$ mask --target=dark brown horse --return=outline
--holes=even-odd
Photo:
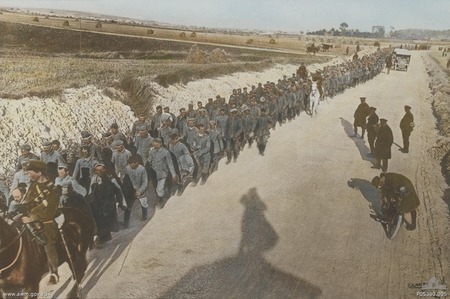
[[[24,294],[18,297],[36,297],[39,291],[39,284],[42,278],[48,271],[48,266],[46,254],[43,246],[37,244],[32,238],[27,229],[23,228],[19,229],[9,224],[0,216],[0,298],[4,297],[6,293],[14,292]],[[60,264],[68,262],[74,278],[75,284],[68,294],[68,298],[78,298],[81,294],[80,284],[84,276],[87,265],[86,253],[90,245],[92,244],[95,231],[95,223],[90,213],[80,208],[61,208],[65,218],[65,222],[62,229],[64,240],[59,234],[56,246]]]
[[[309,47],[308,45],[306,52],[309,53],[313,53],[315,55],[318,51],[319,53],[320,47],[318,46],[310,45]]]

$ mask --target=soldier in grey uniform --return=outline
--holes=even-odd
[[[92,142],[92,135],[90,132],[86,131],[82,131],[81,134],[81,143],[83,147],[87,147],[90,151],[89,155],[94,158],[99,162],[103,162],[103,156],[101,150],[101,148],[96,144]]]
[[[227,159],[226,164],[230,164],[232,157],[234,162],[236,162],[240,151],[240,143],[241,135],[243,131],[242,119],[237,115],[238,110],[236,108],[232,108],[230,111],[231,114],[228,119],[228,123],[226,131],[226,140],[227,144],[226,145]]]
[[[180,136],[184,136],[185,135],[185,131],[187,124],[187,118],[186,109],[184,108],[179,109],[180,113],[178,117],[177,115],[177,123],[176,128],[178,129]]]
[[[91,181],[91,177],[94,171],[94,166],[99,162],[95,157],[91,156],[91,152],[90,147],[85,146],[81,148],[81,156],[76,162],[73,173],[73,177],[84,187],[89,190],[90,185]]]
[[[156,191],[160,207],[162,207],[163,202],[165,193],[164,189],[167,176],[171,174],[173,183],[177,181],[177,177],[172,160],[172,158],[168,150],[162,146],[162,140],[156,137],[153,141],[153,146],[150,151],[149,160],[149,164],[152,169],[156,172],[156,176],[157,184]]]
[[[111,162],[114,164],[115,168],[115,172],[117,176],[120,180],[124,180],[123,179],[126,174],[126,168],[128,165],[128,159],[132,156],[131,152],[124,148],[124,142],[121,140],[116,140],[113,144],[115,148],[114,152],[113,153]]]
[[[130,179],[135,192],[134,193],[135,198],[139,200],[141,207],[141,220],[144,221],[147,219],[148,201],[150,197],[150,188],[148,180],[148,176],[145,167],[139,164],[139,158],[135,155],[128,157],[128,164],[126,167],[126,173]],[[130,218],[130,212],[125,212],[124,219],[124,227],[128,227]],[[131,211],[133,201],[127,201],[127,208]]]
[[[195,125],[195,118],[188,118],[187,126],[185,131],[185,135],[183,137],[188,147],[191,152],[193,151],[193,144],[194,140],[198,133],[198,129]]]
[[[106,133],[102,133],[102,147],[105,148],[105,147],[111,149],[113,152],[114,150],[114,144],[113,146],[114,141],[113,136],[111,132],[104,132]]]
[[[164,120],[162,120],[162,126],[159,128],[158,137],[162,139],[163,143],[164,146],[167,147],[169,143],[170,139],[170,133],[172,129],[170,123],[171,125],[171,122],[169,118],[164,118]]]
[[[158,129],[159,129],[161,125],[162,107],[163,106],[157,106],[156,108],[156,112],[152,117],[152,131],[151,133],[152,137],[157,137],[158,135]]]
[[[197,117],[196,118],[196,126],[199,127],[199,125],[204,125],[202,126],[208,127],[209,125],[209,118],[206,112],[206,109],[202,107],[203,108],[199,108]]]
[[[131,133],[131,137],[134,138],[138,133],[139,135],[138,128],[139,127],[143,125],[146,126],[148,132],[150,132],[152,127],[151,125],[151,121],[152,120],[148,121],[145,113],[140,113],[138,116],[138,120],[134,122],[132,128]]]
[[[194,141],[193,148],[193,155],[197,162],[198,166],[198,171],[197,175],[194,179],[192,186],[196,186],[201,177],[201,186],[205,183],[207,179],[209,174],[209,170],[211,159],[210,151],[211,147],[211,142],[210,138],[206,132],[206,127],[202,124],[198,126],[199,131]]]
[[[69,170],[67,165],[65,164],[59,164],[58,167],[58,176],[55,180],[55,186],[61,186],[62,188],[60,199],[60,206],[64,206],[65,205],[68,198],[68,189],[70,185],[73,190],[73,191],[79,194],[84,197],[87,193],[87,190],[76,181],[73,177],[69,175]]]
[[[12,191],[18,187],[20,183],[22,183],[26,184],[27,188],[30,186],[31,182],[26,172],[26,167],[31,160],[28,158],[24,158],[26,159],[22,159],[21,165],[21,169],[14,174],[11,184],[9,196],[10,198],[12,195]],[[36,155],[37,159],[40,159],[37,157]]]
[[[226,144],[226,136],[228,124],[228,115],[226,114],[226,110],[223,108],[221,108],[219,113],[214,120],[218,129],[221,133],[222,135],[223,143]]]
[[[183,191],[187,184],[191,182],[193,178],[194,169],[195,167],[194,162],[188,148],[184,143],[180,142],[180,137],[178,129],[173,129],[171,133],[171,139],[169,145],[169,149],[175,156],[177,160],[179,166],[180,176],[177,186],[177,195],[181,195]]]
[[[117,123],[112,123],[110,127],[110,131],[112,135],[112,137],[114,141],[118,140],[122,140],[125,144],[127,142],[126,139],[125,135],[121,132],[119,132],[118,125]]]
[[[134,140],[134,144],[136,147],[137,151],[137,155],[139,155],[140,156],[142,165],[146,167],[149,157],[149,152],[152,145],[153,137],[151,137],[148,131],[148,127],[144,125],[140,125],[137,129],[138,133],[139,134],[135,136]]]
[[[66,164],[66,162],[63,158],[59,152],[55,151],[54,150],[50,141],[43,143],[42,148],[43,150],[41,154],[41,159],[47,166],[47,174],[49,179],[53,182],[54,182],[55,178],[58,176],[57,167],[60,163],[62,164]]]
[[[214,121],[210,121],[209,123],[209,127],[208,134],[210,138],[211,142],[213,146],[213,156],[211,159],[211,163],[210,167],[209,174],[211,174],[218,169],[218,163],[221,157],[224,150],[224,144],[222,136],[222,132],[216,127],[216,123]]]
[[[266,115],[266,111],[265,109],[261,109],[261,115],[257,118],[255,128],[256,141],[260,156],[264,156],[266,146],[268,139],[270,136],[270,128],[271,128],[273,124],[273,120],[270,116]]]
[[[22,169],[22,162],[24,159],[35,160],[40,160],[39,156],[31,152],[31,146],[28,144],[22,144],[20,148],[21,154],[18,158],[17,160],[16,167],[16,172]]]
[[[256,124],[256,117],[252,115],[249,107],[245,107],[243,106],[242,110],[244,114],[243,113],[242,121],[244,130],[243,131],[243,139],[241,147],[241,151],[244,148],[246,143],[248,143],[248,148],[251,148],[254,138],[254,131]]]

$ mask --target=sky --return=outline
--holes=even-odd
[[[450,0],[310,0],[180,0],[30,0],[0,0],[0,7],[60,9],[95,13],[182,25],[215,28],[225,28],[272,31],[304,32],[335,28],[339,29],[340,24],[344,22],[348,24],[348,29],[357,29],[361,31],[371,31],[373,26],[385,26],[387,32],[392,26],[395,30],[404,29],[423,29],[446,30],[450,29]]]

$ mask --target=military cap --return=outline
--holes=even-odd
[[[380,118],[380,122],[387,122],[387,119],[383,118]]]
[[[193,103],[188,103],[188,106],[193,107]]]
[[[121,146],[125,143],[121,140],[116,140],[113,142],[113,146]]]
[[[106,133],[102,133],[102,137],[106,139],[108,139],[112,137],[112,133],[110,132],[104,132]]]
[[[32,160],[28,158],[24,158],[21,162],[21,165],[22,167],[27,165],[27,164]]]
[[[405,105],[404,108],[408,110],[412,109],[411,108],[409,105]]]
[[[50,147],[52,145],[51,141],[44,141],[42,144],[43,147]]]
[[[193,118],[187,118],[187,121],[195,121],[197,119]]]
[[[58,165],[58,169],[63,169],[61,168],[68,169],[68,165],[64,163],[59,163]]]
[[[147,126],[145,125],[139,125],[137,128],[138,131],[148,131]]]
[[[153,142],[162,143],[162,139],[160,138],[155,138],[154,137]]]
[[[365,100],[367,98],[365,97],[360,97],[361,100]]]
[[[19,148],[22,150],[32,151],[31,150],[31,146],[28,144],[24,144]]]
[[[209,124],[211,124],[215,125],[217,123],[213,120],[211,120],[210,119]]]
[[[47,168],[47,166],[43,161],[39,160],[31,160],[28,164],[26,168],[30,171],[41,172],[46,170]]]
[[[370,107],[369,109],[375,111],[378,109],[374,107]]]
[[[248,111],[251,109],[246,105],[244,104],[241,108],[242,112]]]
[[[236,112],[237,112],[237,109],[236,108],[232,108],[230,111],[231,113]]]
[[[83,139],[87,139],[92,137],[91,133],[90,133],[87,131],[83,131],[81,132],[81,136]]]
[[[114,129],[118,129],[118,124],[116,123],[112,123],[110,127],[110,128]]]
[[[174,128],[170,131],[170,135],[178,135],[179,132],[178,129]]]

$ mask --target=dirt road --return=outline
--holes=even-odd
[[[84,285],[84,292],[87,298],[368,298],[416,298],[416,290],[408,285],[428,282],[434,275],[440,279],[450,277],[448,241],[449,225],[447,209],[441,198],[445,184],[439,170],[439,161],[431,159],[427,152],[436,139],[435,122],[427,99],[429,91],[422,53],[414,52],[409,72],[382,73],[373,80],[321,104],[318,115],[311,118],[305,114],[273,131],[264,157],[259,156],[255,148],[245,149],[235,164],[221,165],[204,186],[189,187],[181,197],[174,197],[144,226],[136,221],[129,231],[118,233],[108,247],[90,252],[91,263]],[[369,203],[379,207],[377,191],[370,185],[371,179],[380,172],[371,168],[373,161],[366,156],[369,151],[366,140],[349,138],[352,133],[353,113],[359,103],[359,96],[366,96],[369,105],[377,107],[378,115],[387,119],[394,133],[395,142],[401,146],[401,133],[398,127],[405,104],[411,105],[417,127],[412,132],[410,154],[401,154],[394,145],[389,170],[407,175],[415,185],[421,200],[417,229],[411,232],[402,227],[397,237],[392,241],[387,238],[380,224],[369,218]]]

